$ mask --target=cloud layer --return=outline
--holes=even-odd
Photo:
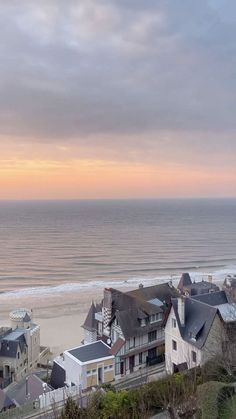
[[[9,2],[1,2],[0,13],[1,40],[0,47],[0,135],[2,143],[5,138],[12,138],[19,143],[34,143],[57,146],[56,154],[70,154],[70,148],[79,155],[93,158],[93,154],[102,158],[122,159],[137,160],[161,161],[168,156],[170,162],[182,162],[187,158],[207,164],[210,155],[214,165],[221,160],[226,165],[233,162],[232,156],[236,149],[235,135],[236,125],[235,111],[236,107],[236,4],[234,0],[168,0],[164,1],[150,0],[61,0],[21,1],[13,0]]]

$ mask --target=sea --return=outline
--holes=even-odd
[[[183,272],[189,272],[195,280],[207,279],[208,275],[212,275],[214,280],[222,280],[227,275],[236,275],[236,199],[172,199],[166,200],[151,199],[147,200],[95,200],[61,201],[0,201],[0,291],[10,295],[44,294],[58,292],[86,290],[86,288],[102,288],[108,285],[116,287],[146,285],[169,280],[177,280]]]

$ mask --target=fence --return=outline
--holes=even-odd
[[[46,393],[40,396],[39,397],[39,408],[42,409],[46,409],[51,407],[52,406],[65,401],[68,397],[75,398],[79,398],[81,395],[81,387],[79,386],[74,386],[70,387],[65,387],[54,390]]]

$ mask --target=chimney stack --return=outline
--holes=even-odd
[[[179,297],[178,300],[178,313],[181,325],[182,326],[186,325],[185,324],[185,298],[183,297]]]
[[[212,278],[213,280],[212,275],[208,275],[208,282],[211,283],[212,283]]]
[[[103,310],[103,316],[104,322],[103,326],[104,328],[104,334],[108,336],[109,336],[110,330],[109,323],[111,319],[112,315],[112,289],[110,288],[105,288],[104,291]]]

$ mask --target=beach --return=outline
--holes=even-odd
[[[49,346],[54,356],[60,355],[65,349],[69,349],[80,345],[83,338],[83,329],[81,328],[92,300],[96,301],[100,301],[102,294],[102,290],[86,290],[86,292],[80,292],[76,293],[70,292],[60,294],[48,295],[43,295],[39,294],[22,296],[15,296],[7,299],[6,294],[0,294],[0,326],[10,326],[9,316],[9,312],[14,309],[21,307],[25,307],[33,310],[33,321],[40,325],[41,333],[41,346]]]

